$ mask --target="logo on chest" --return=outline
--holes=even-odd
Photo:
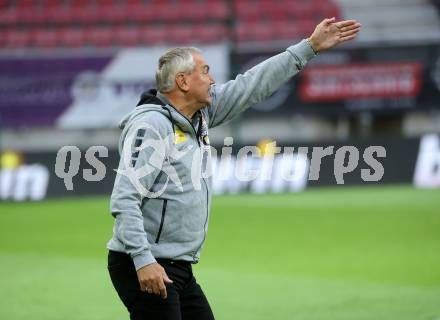
[[[184,142],[188,140],[188,138],[186,134],[181,130],[177,128],[175,130],[175,143],[176,145]]]

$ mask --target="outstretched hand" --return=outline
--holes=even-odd
[[[331,48],[341,43],[354,39],[357,35],[360,30],[361,24],[354,20],[347,20],[336,22],[335,17],[330,19],[324,19],[321,23],[317,25],[312,35],[308,39],[312,47],[316,52],[320,52]]]

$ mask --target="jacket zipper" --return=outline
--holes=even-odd
[[[167,200],[165,199],[163,203],[161,219],[159,228],[157,236],[155,241],[156,245],[159,241],[160,237],[163,227],[164,223],[165,215],[167,204]]]
[[[202,177],[206,190],[207,198],[206,215],[203,230],[203,238],[199,246],[196,251],[195,250],[193,257],[195,263],[196,261],[196,256],[205,241],[206,237],[206,225],[208,220],[209,212],[209,198],[208,187],[205,179]],[[195,133],[197,142],[199,147],[201,146],[198,134],[191,122],[186,118],[185,118],[191,125]],[[203,124],[199,123],[199,130],[199,132],[201,128],[200,127]],[[202,117],[201,113],[199,116]]]
[[[195,262],[197,253],[201,248],[206,238],[206,225],[208,220],[209,212],[208,214],[209,208],[209,198],[208,187],[205,179],[202,176],[202,179],[205,185],[207,197],[207,201],[206,214],[205,221],[203,229],[204,235],[201,243],[197,249],[194,253],[193,258]],[[195,134],[195,137],[199,147],[201,146],[199,139],[198,134],[194,126],[188,118],[187,118],[175,108],[172,108],[178,113],[189,123]],[[162,228],[160,228],[158,236],[159,237],[161,229]],[[164,213],[163,211],[162,218],[164,217]],[[157,244],[158,239],[157,237],[156,242]],[[202,114],[198,116],[202,117]],[[198,125],[201,126],[201,123]]]

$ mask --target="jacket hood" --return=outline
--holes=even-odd
[[[120,129],[124,129],[128,123],[134,120],[144,113],[150,111],[157,111],[165,114],[167,112],[163,109],[164,103],[160,99],[156,97],[156,90],[152,89],[142,94],[138,103],[137,104],[135,109],[126,115],[124,117],[120,122],[118,126]]]
[[[151,89],[141,94],[140,100],[137,104],[137,106],[148,104],[164,105],[167,104],[158,97],[157,96],[157,90],[155,89]]]

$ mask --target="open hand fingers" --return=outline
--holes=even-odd
[[[173,282],[168,276],[164,270],[163,272],[163,278],[164,282],[169,283],[173,283]]]
[[[141,287],[141,291],[143,291],[152,294],[159,295],[164,299],[168,298],[167,297],[167,288],[166,288],[164,280],[168,283],[172,283],[172,281],[170,282],[167,281],[161,277],[159,278],[151,279],[142,283]]]
[[[163,281],[159,284],[159,292],[158,294],[164,299],[168,298],[167,297],[167,290],[165,285]]]
[[[342,21],[335,23],[335,26],[340,29],[356,25],[361,25],[355,20],[346,20]]]
[[[360,29],[361,25],[360,23],[356,23],[348,26],[338,28],[340,32],[344,33],[345,32],[354,30],[359,29]]]
[[[146,292],[148,291],[148,287],[146,283],[142,282],[140,282],[140,287],[141,291]]]
[[[147,281],[142,283],[141,288],[141,290],[150,294],[160,295],[161,297],[165,299],[167,297],[167,293],[165,283],[164,285],[164,280],[160,278],[161,279],[158,278],[153,280]]]
[[[140,287],[141,291],[151,293],[153,293],[153,287],[151,282],[147,281],[142,281],[144,282],[140,282]]]
[[[339,43],[354,39],[360,30],[361,24],[354,20],[347,20],[336,22],[335,17],[330,19],[325,19],[317,26],[312,34],[308,39],[312,48],[313,48],[315,52],[320,52],[331,48],[335,46]]]
[[[344,32],[341,32],[340,37],[340,38],[344,38],[350,36],[355,35],[360,31],[360,27],[357,27],[359,28],[355,28]]]
[[[335,22],[336,20],[336,18],[334,17],[330,18],[328,18],[323,20],[321,23],[321,24],[323,23],[327,25],[328,25]]]
[[[341,37],[339,40],[339,42],[343,42],[351,40],[355,38],[356,36],[356,34],[348,36],[344,37]]]
[[[160,275],[152,281],[151,280],[152,291],[155,295],[159,295],[164,299],[168,298],[167,297],[167,292],[166,287],[164,281],[163,275]]]
[[[167,297],[167,292],[165,283],[170,284],[174,282],[168,277],[168,276],[165,271],[166,270],[163,270],[162,275],[161,283],[159,287],[161,297],[164,299],[168,298]]]
[[[156,280],[151,282],[152,292],[153,293],[156,295],[160,295],[160,289],[161,285],[160,283],[161,281],[163,285],[163,281],[159,280]]]

